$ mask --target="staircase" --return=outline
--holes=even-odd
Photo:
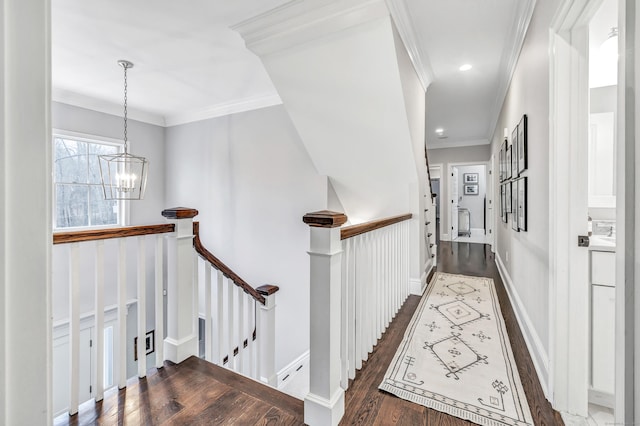
[[[120,390],[114,389],[106,393],[103,401],[94,404],[92,400],[80,406],[78,414],[73,416],[61,415],[53,423],[57,426],[71,425],[116,424],[149,425],[176,424],[183,425],[214,424],[245,425],[264,424],[281,424],[294,425],[303,424],[303,402],[258,382],[193,356],[178,365],[166,360],[163,368],[149,370],[145,378],[133,378],[128,381],[126,388]]]

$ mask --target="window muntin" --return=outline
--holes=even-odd
[[[53,136],[54,186],[53,196],[54,200],[53,225],[55,229],[110,226],[123,224],[123,203],[116,200],[105,200],[101,183],[98,155],[107,154],[115,154],[122,151],[122,145],[95,139],[82,138],[60,134]]]

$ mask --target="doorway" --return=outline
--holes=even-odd
[[[449,181],[451,202],[449,203],[450,209],[450,229],[452,241],[483,244],[489,244],[488,225],[487,165],[483,163],[456,163],[450,165]]]
[[[555,409],[590,419],[590,424],[614,424],[614,402],[622,397],[614,389],[613,380],[601,380],[614,377],[617,346],[615,340],[615,309],[602,309],[602,303],[609,300],[603,293],[615,295],[615,290],[605,291],[607,286],[595,281],[601,269],[595,261],[599,255],[596,246],[587,247],[577,244],[578,236],[590,234],[588,218],[594,217],[594,225],[616,218],[615,185],[617,179],[616,162],[615,109],[618,104],[617,74],[618,50],[618,0],[567,0],[554,21],[551,36],[551,80],[550,84],[551,116],[555,118],[550,130],[550,176],[549,233],[550,295],[550,385]],[[613,251],[608,254],[615,266],[615,241]],[[616,267],[612,266],[609,276],[614,275]],[[613,299],[607,306],[617,306]],[[603,338],[610,339],[606,342],[597,342]],[[615,372],[616,382],[621,376]],[[608,325],[610,330],[601,330]]]

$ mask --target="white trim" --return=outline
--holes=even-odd
[[[427,141],[427,147],[429,150],[436,149],[442,149],[472,146],[490,145],[490,140],[486,139],[477,139],[479,140],[459,141],[446,141],[441,142],[437,141]]]
[[[390,17],[390,13],[384,0],[347,0],[326,2],[326,0],[294,0],[255,17],[232,26],[231,29],[237,31],[245,41],[247,48],[260,56],[270,54],[293,46],[302,44],[326,35],[350,28],[362,23],[386,17]]]
[[[54,340],[64,336],[68,334],[69,322],[68,318],[54,322],[52,327],[53,333],[52,335]],[[95,311],[90,311],[80,316],[80,330],[82,330],[93,326],[94,324]],[[104,322],[106,323],[117,320],[117,305],[113,304],[104,308],[105,316]],[[131,305],[137,304],[137,299],[131,299],[126,302],[127,312]]]
[[[440,241],[452,241],[449,233],[442,233],[440,237]],[[441,226],[442,228],[442,225]]]
[[[409,10],[405,0],[386,0],[386,3],[405,47],[422,86],[425,92],[434,79],[433,70],[428,55],[422,53],[418,46],[422,45],[414,28]]]
[[[423,281],[420,279],[410,278],[409,283],[409,292],[412,296],[413,295],[421,296],[423,292],[422,283]]]
[[[496,92],[496,98],[493,105],[490,116],[495,117],[491,121],[487,131],[487,135],[492,135],[495,130],[506,96],[509,87],[518,62],[519,56],[524,43],[526,34],[533,15],[537,0],[528,0],[520,2],[515,15],[521,18],[517,21],[513,21],[507,40],[513,40],[514,42],[510,44],[511,49],[501,56],[499,69],[505,69],[508,71],[501,75],[498,84],[498,88]]]
[[[52,88],[52,95],[53,101],[108,114],[120,117],[123,117],[123,105],[109,101],[92,97],[74,92],[58,88]],[[140,110],[135,108],[128,107],[128,118],[136,121],[165,127],[165,119],[162,115]]]
[[[165,126],[168,127],[219,117],[259,109],[282,104],[282,100],[277,93],[269,93],[271,94],[251,97],[214,105],[209,107],[197,110],[193,110],[185,113],[172,114],[165,116]]]
[[[506,290],[514,312],[535,368],[540,383],[546,398],[549,399],[548,372],[549,374],[549,357],[543,346],[542,342],[533,325],[505,267],[498,252],[496,252],[496,264]]]
[[[276,373],[277,379],[277,388],[281,389],[290,383],[295,376],[301,371],[302,371],[304,367],[309,365],[310,352],[311,351],[307,350],[297,358]]]

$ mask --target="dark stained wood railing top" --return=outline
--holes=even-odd
[[[304,215],[303,222],[307,224],[311,227],[315,227],[330,228],[338,227],[347,222],[347,216],[343,213],[335,212],[327,210],[322,210]]]
[[[407,220],[412,218],[412,213],[400,215],[358,224],[345,227],[341,229],[341,239],[343,240],[365,233]]]
[[[279,290],[279,287],[272,285],[265,285],[255,289],[246,282],[227,266],[204,247],[200,239],[199,232],[199,222],[194,222],[193,225],[194,240],[193,244],[196,251],[200,256],[218,270],[225,276],[230,279],[246,293],[252,296],[257,301],[264,305],[266,302],[265,296],[273,294]]]
[[[53,234],[53,244],[60,244],[119,238],[157,234],[170,233],[175,231],[175,224],[160,224],[158,225],[148,225],[134,226],[100,229],[75,231],[61,232],[57,232]]]

